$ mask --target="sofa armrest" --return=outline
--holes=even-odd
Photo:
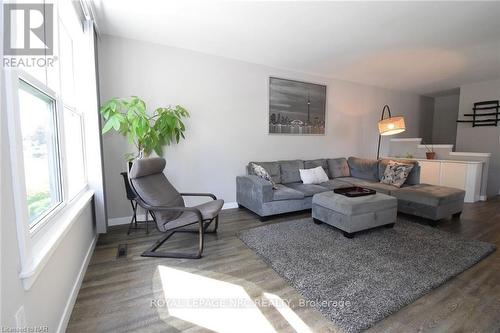
[[[243,198],[254,201],[259,203],[272,201],[273,195],[273,191],[272,184],[268,181],[260,177],[253,175],[247,175],[243,176],[237,176],[236,182],[237,184],[237,198]]]

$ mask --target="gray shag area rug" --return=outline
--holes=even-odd
[[[452,234],[399,218],[393,229],[382,228],[375,229],[358,234],[352,239],[345,238],[340,231],[325,224],[315,225],[310,218],[262,226],[242,232],[238,237],[254,250],[298,291],[310,305],[315,307],[340,328],[347,332],[358,332],[374,325],[378,321],[395,312],[477,263],[495,250],[495,245],[475,240],[464,240]]]

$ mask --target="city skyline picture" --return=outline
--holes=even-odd
[[[294,134],[305,135],[312,134],[321,135],[325,134],[326,108],[326,86],[317,84],[285,79],[270,77],[269,82],[269,134]]]

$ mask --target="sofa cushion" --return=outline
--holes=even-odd
[[[463,202],[465,191],[455,188],[423,184],[409,186],[394,190],[391,194],[392,195],[401,200],[408,202],[413,202],[428,206],[438,207],[438,206],[454,202]]]
[[[250,167],[254,174],[259,177],[268,181],[269,181],[273,188],[274,189],[276,189],[276,185],[274,181],[266,169],[259,165],[255,163],[250,163]]]
[[[346,183],[338,180],[339,179],[331,179],[326,182],[324,182],[317,185],[319,185],[329,190],[333,190],[337,188],[346,187],[350,185]]]
[[[301,160],[291,160],[287,161],[278,161],[280,167],[281,179],[281,183],[286,184],[288,183],[299,182],[301,181],[299,171],[299,169],[304,169],[304,162]]]
[[[380,183],[375,181],[365,180],[357,178],[351,177],[344,177],[335,179],[344,185],[344,187],[349,186],[357,186],[372,189],[378,192],[383,194],[390,195],[392,190],[397,189],[397,188],[393,186]]]
[[[375,182],[370,182],[366,181],[365,183],[358,185],[365,188],[373,189],[379,193],[382,193],[387,195],[391,195],[394,190],[399,189],[396,187],[391,185]]]
[[[399,188],[405,183],[408,176],[414,166],[413,164],[407,164],[394,161],[389,161],[383,176],[380,181],[380,183],[394,186]]]
[[[304,168],[306,169],[310,169],[315,168],[319,166],[321,166],[324,170],[327,175],[329,175],[329,173],[328,164],[326,159],[316,159],[314,160],[308,160],[304,161]]]
[[[273,190],[273,201],[285,200],[298,199],[303,199],[305,195],[301,192],[293,189],[282,184],[277,184],[275,190]]]
[[[349,166],[346,158],[337,158],[333,159],[328,159],[327,161],[330,179],[331,178],[343,177],[347,177],[351,176]]]
[[[268,172],[272,179],[275,183],[281,183],[281,177],[280,166],[278,162],[250,162],[248,166],[247,167],[247,171],[249,175],[255,175],[253,169],[250,165],[254,163],[261,166]]]
[[[298,191],[299,191],[304,194],[305,197],[309,197],[315,195],[313,194],[324,192],[329,190],[323,186],[310,184],[296,183],[287,183],[286,186]]]
[[[364,180],[359,178],[351,177],[342,177],[338,178],[335,178],[335,180],[347,184],[344,186],[360,186],[370,181]],[[376,181],[371,181],[373,183]]]
[[[358,157],[348,157],[348,163],[350,170],[350,175],[353,177],[369,180],[379,181],[378,160],[357,158]]]
[[[420,167],[417,161],[409,159],[394,159],[396,160],[392,160],[399,163],[410,164],[414,166],[410,173],[409,174],[404,184],[413,185],[419,184],[420,182]],[[379,179],[383,179],[382,178],[387,167],[387,166],[392,159],[382,159],[379,161],[378,172]]]
[[[306,184],[319,184],[325,182],[329,180],[329,177],[321,166],[320,166],[310,169],[299,169],[300,177],[303,183]]]

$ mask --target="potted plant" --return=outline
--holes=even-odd
[[[181,138],[185,138],[184,134],[185,128],[182,118],[189,117],[188,111],[181,106],[177,105],[174,107],[158,107],[151,115],[147,113],[145,101],[135,96],[128,98],[113,98],[109,100],[101,106],[100,112],[105,121],[102,131],[103,135],[112,129],[127,137],[130,144],[134,144],[137,149],[137,153],[128,153],[125,157],[129,162],[136,158],[148,157],[153,151],[159,156],[163,156],[163,147],[174,142],[178,143]]]
[[[426,159],[432,160],[435,159],[435,152],[433,150],[432,145],[428,146],[427,144],[423,143],[427,151],[426,152]]]

